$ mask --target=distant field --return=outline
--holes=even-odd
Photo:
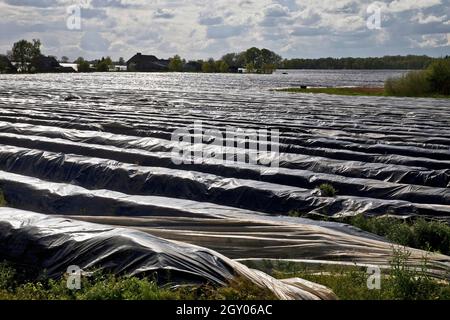
[[[386,94],[384,88],[378,87],[337,87],[335,88],[308,88],[304,89],[300,88],[292,88],[278,89],[277,91],[281,92],[296,93],[308,93],[319,94],[319,93],[332,95],[355,96],[390,96]],[[440,95],[426,95],[422,97],[437,98],[450,99],[450,96]]]

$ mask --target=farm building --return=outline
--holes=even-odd
[[[145,55],[138,53],[131,58],[131,59],[127,61],[127,71],[146,72],[155,72],[168,71],[169,60],[158,59],[156,56],[150,55]]]

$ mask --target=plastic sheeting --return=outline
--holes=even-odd
[[[13,205],[57,215],[63,214],[79,220],[136,229],[163,238],[191,243],[213,249],[231,258],[263,261],[276,258],[312,263],[316,262],[334,264],[373,264],[387,266],[392,257],[393,245],[380,238],[343,224],[314,221],[307,219],[269,216],[255,212],[202,202],[151,196],[132,196],[108,190],[90,190],[67,184],[53,183],[0,171],[0,186]],[[443,276],[450,269],[450,258],[442,255],[434,254],[428,256],[436,275]],[[421,265],[425,252],[412,249],[411,263]]]
[[[25,123],[16,123],[0,122],[0,142],[26,147],[31,146],[40,149],[58,152],[70,152],[91,156],[94,152],[96,156],[126,162],[138,162],[144,165],[154,165],[166,167],[183,167],[173,163],[171,151],[175,144],[165,139],[151,138],[141,138],[94,131],[66,129],[44,126],[38,126]],[[281,174],[289,175],[289,171],[283,168],[308,170],[316,172],[332,174],[348,177],[356,177],[400,183],[408,183],[439,187],[448,187],[450,183],[450,169],[436,170],[428,170],[427,168],[392,164],[374,163],[367,163],[355,161],[336,160],[319,157],[304,156],[297,154],[281,153],[279,158],[281,169]],[[200,166],[185,166],[199,171],[243,178],[247,177],[255,179],[256,175],[248,172],[244,169],[250,170],[243,164],[238,164],[232,169],[226,170],[225,166],[214,165],[213,159],[209,159]],[[293,179],[278,179],[277,175],[262,177],[290,184]],[[217,152],[213,147],[209,147],[205,150]],[[448,168],[450,163],[443,162],[443,166]],[[261,170],[259,166],[252,171]],[[240,151],[232,149],[235,154]]]
[[[45,270],[48,277],[61,277],[70,266],[77,266],[84,270],[102,270],[124,275],[142,275],[155,277],[159,283],[180,284],[207,284],[224,285],[238,275],[272,291],[281,299],[300,299],[311,300],[335,298],[334,294],[324,287],[299,279],[291,279],[285,282],[279,281],[263,273],[250,269],[211,250],[182,243],[165,240],[142,232],[59,218],[8,208],[0,208],[0,257],[40,271]]]
[[[105,159],[67,154],[61,154],[7,146],[0,147],[0,169],[25,174],[43,179],[76,184],[89,189],[106,189],[136,195],[146,195],[161,196],[207,202],[270,213],[287,213],[292,210],[298,210],[302,212],[316,212],[329,215],[354,213],[381,214],[389,213],[403,215],[421,214],[442,217],[450,216],[449,207],[440,205],[450,203],[450,189],[413,186],[371,181],[366,181],[365,186],[362,179],[353,179],[339,180],[337,176],[332,180],[323,175],[297,170],[296,181],[311,187],[332,181],[341,194],[345,194],[344,187],[350,193],[373,196],[378,198],[348,196],[339,196],[335,198],[320,197],[318,190],[294,187],[254,180],[228,178],[199,172],[157,167],[146,167],[115,162]],[[387,199],[414,199],[418,202],[431,202],[423,204],[399,200],[383,200]]]
[[[450,221],[450,115],[448,102],[444,100],[373,97],[344,97],[321,95],[294,95],[272,92],[267,89],[286,85],[286,78],[233,75],[143,75],[137,74],[97,75],[48,75],[12,77],[0,75],[0,186],[11,207],[125,228],[134,235],[134,229],[159,238],[187,242],[214,250],[234,259],[257,261],[283,259],[305,263],[386,266],[392,257],[392,244],[349,226],[278,216],[292,210],[338,216],[362,213],[372,215],[394,214],[401,217],[420,215]],[[194,121],[202,121],[203,129],[277,129],[280,133],[280,170],[272,175],[261,161],[254,165],[240,163],[224,164],[210,159],[195,165],[173,165],[171,150],[174,144],[169,140],[174,129],[192,128]],[[292,282],[276,282],[278,297],[313,298],[303,293],[312,287],[295,279],[296,286],[304,291],[292,294]],[[253,282],[268,286],[274,282],[270,277],[239,267],[223,257],[220,261],[247,275]],[[433,253],[430,272],[442,278],[449,269],[449,257]],[[338,191],[338,196],[331,198],[319,196],[317,185],[330,182]],[[210,266],[218,283],[228,276],[213,262]],[[412,265],[420,265],[424,252],[412,249]],[[115,238],[108,246],[119,248],[123,240]],[[64,101],[68,95],[80,95],[80,100]],[[193,261],[187,259],[183,271],[191,270]],[[211,152],[220,151],[204,142],[202,146]],[[211,278],[211,272],[198,272],[202,279]],[[315,290],[314,297],[330,297]],[[112,259],[111,266],[120,266],[120,261]],[[47,252],[52,248],[43,246],[38,251]],[[241,149],[233,148],[226,151],[242,153]],[[21,228],[11,231],[11,236]]]

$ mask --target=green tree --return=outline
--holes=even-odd
[[[216,62],[216,72],[224,73],[228,73],[229,71],[229,65],[224,61],[220,60]]]
[[[113,64],[113,60],[112,62],[111,56],[110,58],[109,56],[104,59],[104,60],[102,59],[108,66],[112,66]]]
[[[202,69],[203,72],[208,73],[212,73],[216,72],[216,66],[215,62],[213,58],[211,58],[207,61],[203,62]]]
[[[31,72],[31,66],[30,64],[33,59],[41,55],[41,51],[40,50],[41,44],[40,40],[33,39],[31,43],[26,40],[21,40],[15,43],[14,43],[11,54],[13,60],[17,63],[19,68],[21,72]]]
[[[0,56],[0,73],[1,73],[5,71],[6,71],[7,67],[7,63],[3,58],[2,60],[2,56]]]
[[[60,60],[62,63],[68,63],[69,59],[67,56],[62,56]]]
[[[243,68],[245,66],[246,62],[245,52],[242,52],[238,54],[237,55],[235,58],[235,63],[236,67],[241,68]]]
[[[169,66],[169,71],[176,72],[182,72],[183,70],[183,62],[180,56],[179,55],[175,55],[174,57],[170,59]]]
[[[242,53],[229,53],[224,55],[221,59],[223,61],[231,68],[236,70],[239,68],[244,68],[246,64],[246,61],[245,52],[240,52]]]
[[[248,67],[252,68],[252,71],[261,69],[262,65],[262,59],[261,50],[255,47],[252,47],[245,52],[246,64]]]
[[[110,68],[113,64],[112,59],[109,57],[106,58],[102,57],[102,59],[96,64],[95,68],[97,72],[108,72]]]
[[[234,66],[236,61],[237,54],[235,53],[230,53],[226,54],[220,59],[229,65],[230,66]]]
[[[78,72],[82,72],[82,73],[86,72],[90,72],[91,71],[89,62],[85,61],[86,60],[82,57],[80,57],[74,62],[77,64],[78,68]]]
[[[109,65],[104,61],[100,61],[100,62],[96,64],[95,69],[98,72],[108,72],[109,70]]]
[[[276,69],[281,63],[282,59],[278,54],[267,49],[262,49],[261,52],[261,59],[262,63],[260,72],[265,73],[273,73]]]
[[[254,64],[252,63],[247,63],[245,66],[247,72],[250,73],[256,72],[257,69],[256,69]]]
[[[123,65],[127,64],[126,63],[123,57],[120,57],[118,63],[118,64],[123,66]]]

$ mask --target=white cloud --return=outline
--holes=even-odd
[[[415,1],[407,0],[395,0],[391,2],[390,2],[388,6],[388,9],[393,12],[398,12],[411,10],[420,9],[426,8],[441,4],[441,0],[413,0]]]
[[[171,19],[175,17],[175,15],[172,11],[165,9],[158,8],[155,12],[154,11],[153,17],[157,19]]]
[[[279,4],[272,4],[264,8],[264,15],[267,17],[274,17],[276,18],[285,17],[289,16],[289,12],[287,8],[282,6]]]
[[[446,15],[440,16],[440,17],[432,15],[425,15],[421,12],[420,12],[415,16],[413,17],[412,21],[416,21],[420,24],[426,24],[436,22],[444,22],[446,19]]]
[[[11,48],[13,42],[23,38],[42,38],[46,54],[76,56],[81,55],[92,58],[108,54],[114,57],[123,56],[127,58],[137,52],[142,52],[167,57],[177,53],[188,59],[218,57],[228,52],[242,50],[251,46],[267,47],[289,57],[345,56],[396,54],[407,54],[411,53],[441,55],[450,52],[447,36],[450,32],[448,0],[380,0],[375,2],[382,8],[382,30],[368,30],[366,26],[367,6],[374,2],[367,0],[201,0],[89,0],[87,8],[82,10],[82,31],[69,31],[66,26],[66,7],[78,0],[0,0],[0,9],[2,16],[0,23],[0,52]]]
[[[414,47],[415,46],[421,48],[436,48],[445,47],[450,45],[450,34],[442,34],[438,35],[422,35],[418,40],[412,39],[411,41]]]

